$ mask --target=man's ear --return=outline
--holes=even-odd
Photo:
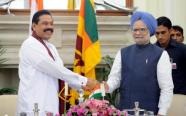
[[[33,32],[34,30],[35,32],[35,28],[36,24],[34,23],[33,23],[31,28]]]

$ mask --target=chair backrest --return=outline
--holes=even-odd
[[[6,114],[9,116],[15,116],[16,112],[17,99],[17,95],[0,95],[0,116],[4,116]]]
[[[169,108],[167,116],[186,116],[186,95],[174,94],[173,96],[173,100],[170,108]]]

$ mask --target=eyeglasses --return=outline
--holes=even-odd
[[[135,28],[137,29],[132,29],[132,32],[135,33],[140,32],[138,33],[143,33],[147,32],[147,28]]]

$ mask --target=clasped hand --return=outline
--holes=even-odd
[[[93,90],[99,86],[100,88],[100,84],[97,80],[89,79],[88,80],[86,86],[81,87],[86,91],[88,91],[92,92]],[[108,91],[108,84],[107,83],[103,81],[102,83],[104,84],[106,92]]]
[[[97,84],[98,86],[99,84],[99,82],[97,80],[89,79],[88,78],[86,86],[81,87],[83,88],[83,90],[87,91],[91,91],[89,92],[93,91],[93,90]]]

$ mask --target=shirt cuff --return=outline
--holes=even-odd
[[[86,77],[79,75],[79,80],[81,87],[84,86],[86,86],[88,79]]]
[[[108,87],[109,85],[108,93],[112,93],[113,91],[112,84],[107,81]]]
[[[158,114],[166,116],[165,115],[167,114],[167,110],[162,108],[160,108],[158,112]]]

